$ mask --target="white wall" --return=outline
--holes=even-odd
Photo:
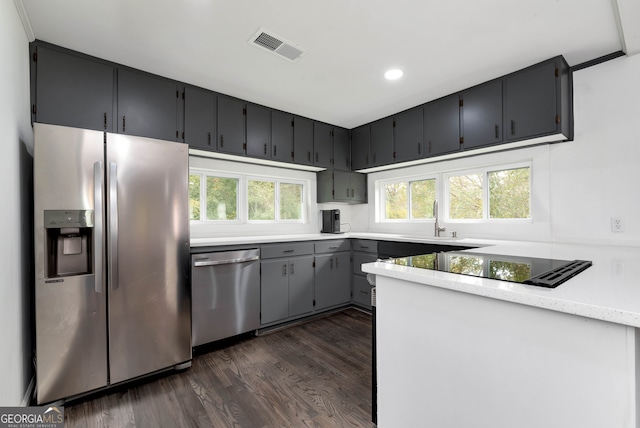
[[[433,230],[433,222],[422,224],[384,224],[375,222],[374,180],[466,168],[490,163],[511,162],[533,159],[533,193],[532,198],[533,222],[527,225],[445,224],[448,230],[457,230],[461,236],[486,237],[556,242],[575,242],[632,245],[640,245],[640,191],[636,190],[640,180],[640,55],[624,57],[574,72],[574,102],[575,132],[574,141],[442,162],[369,174],[369,188],[368,225],[360,224],[361,230],[422,235]],[[625,223],[625,231],[620,233],[611,232],[611,216],[621,217]],[[361,219],[363,212],[361,207],[354,207],[353,215]]]
[[[638,186],[640,175],[640,55],[624,57],[581,70],[574,73],[574,94],[575,140],[571,145],[558,144],[551,147],[551,194],[552,232],[556,241],[579,242],[596,242],[640,245],[640,192]],[[610,220],[612,216],[623,217],[626,229],[624,233],[611,233]]]
[[[0,193],[2,197],[2,208],[0,212],[0,223],[2,227],[0,246],[0,406],[20,405],[31,377],[31,347],[29,297],[32,288],[31,237],[32,198],[31,193],[32,161],[28,153],[32,153],[33,132],[30,125],[29,104],[29,68],[28,41],[13,1],[0,1],[0,83],[3,88],[3,94],[0,98],[0,128],[2,135],[0,142]]]

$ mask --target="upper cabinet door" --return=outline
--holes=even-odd
[[[369,160],[370,156],[369,151],[371,133],[369,124],[352,129],[352,134],[351,149],[352,169],[355,170],[364,169],[369,167]]]
[[[352,170],[351,169],[349,132],[346,128],[334,127],[333,132],[333,168],[337,170],[348,171]]]
[[[147,74],[140,73],[123,69],[118,69],[118,133],[154,138],[172,141],[181,141],[181,135],[178,131],[178,106],[179,94],[177,82]]]
[[[393,118],[389,117],[371,123],[370,151],[371,157],[371,166],[376,166],[387,165],[393,163]]]
[[[192,87],[185,87],[185,118],[184,122],[185,132],[184,137],[185,141],[190,147],[212,151],[216,149],[215,138],[216,140],[216,97],[215,93],[201,89]]]
[[[394,121],[394,162],[401,162],[418,159],[423,157],[423,107],[420,106],[396,115]]]
[[[313,140],[314,150],[314,165],[319,167],[332,168],[333,146],[333,137],[332,135],[333,127],[327,124],[318,122],[314,122]]]
[[[73,55],[60,52],[39,46],[34,57],[36,72],[36,85],[37,89],[34,109],[35,113],[34,121],[43,123],[54,124],[87,129],[113,132],[113,113],[114,67],[99,62],[95,62]],[[175,93],[173,100],[175,107]]]
[[[245,139],[245,105],[244,101],[222,96],[217,96],[217,124],[218,128],[217,147],[218,151],[227,153],[244,155]]]
[[[271,158],[271,110],[262,106],[254,104],[247,104],[246,111],[246,153],[248,156],[262,158]]]
[[[286,162],[293,162],[293,117],[291,114],[273,110],[271,115],[272,123],[271,121],[272,148],[271,159]]]
[[[458,151],[460,150],[460,113],[459,96],[457,93],[428,103],[424,105],[424,142],[425,146],[423,151],[426,157]]]
[[[305,118],[294,116],[293,145],[294,156],[293,161],[294,163],[304,165],[313,165],[313,121]]]
[[[508,142],[554,133],[558,130],[559,115],[557,107],[558,100],[557,93],[560,72],[556,77],[557,64],[553,59],[536,65],[510,75],[505,78],[506,104],[507,117],[506,130]]]
[[[499,79],[468,89],[462,93],[462,109],[461,107],[463,148],[466,149],[503,143],[503,110],[502,106],[503,102],[503,80]]]

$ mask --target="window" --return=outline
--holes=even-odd
[[[242,175],[212,173],[205,171],[191,170],[189,177],[189,212],[191,221],[210,222],[233,222],[237,223],[256,222],[283,222],[306,223],[305,202],[307,198],[307,183],[303,180],[298,181],[287,179],[250,177]]]
[[[229,221],[236,221],[239,219],[238,214],[238,196],[239,178],[235,177],[230,177],[209,175],[202,173],[190,173],[189,178],[189,204],[190,220]],[[205,201],[204,205],[201,201]]]
[[[421,220],[433,218],[433,203],[436,198],[436,179],[423,179],[419,180],[386,183],[383,185],[384,203],[383,219],[387,220]]]
[[[450,220],[501,219],[527,219],[531,218],[530,209],[530,165],[496,170],[488,170],[458,175],[448,175],[447,180],[448,216]]]

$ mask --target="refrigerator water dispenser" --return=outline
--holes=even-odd
[[[45,277],[50,278],[75,275],[93,274],[92,254],[93,230],[93,210],[46,210],[44,214],[45,230],[45,237],[47,253],[45,259]]]

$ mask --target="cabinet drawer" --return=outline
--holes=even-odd
[[[361,239],[352,239],[352,249],[355,251],[374,253],[378,253],[378,243],[377,241]]]
[[[368,282],[365,277],[355,276],[353,282],[354,280],[354,285],[353,302],[369,307],[371,307],[371,290],[372,286]]]
[[[361,264],[365,263],[375,262],[377,259],[377,254],[368,253],[354,252],[353,255],[353,273],[357,274],[366,275],[366,273],[361,270]]]
[[[339,240],[321,241],[315,242],[315,253],[330,253],[342,251],[349,251],[350,249],[349,241],[344,239],[343,240]]]
[[[307,242],[301,243],[287,243],[261,246],[261,258],[263,259],[283,257],[288,257],[302,255],[313,254],[314,248],[313,243]]]

